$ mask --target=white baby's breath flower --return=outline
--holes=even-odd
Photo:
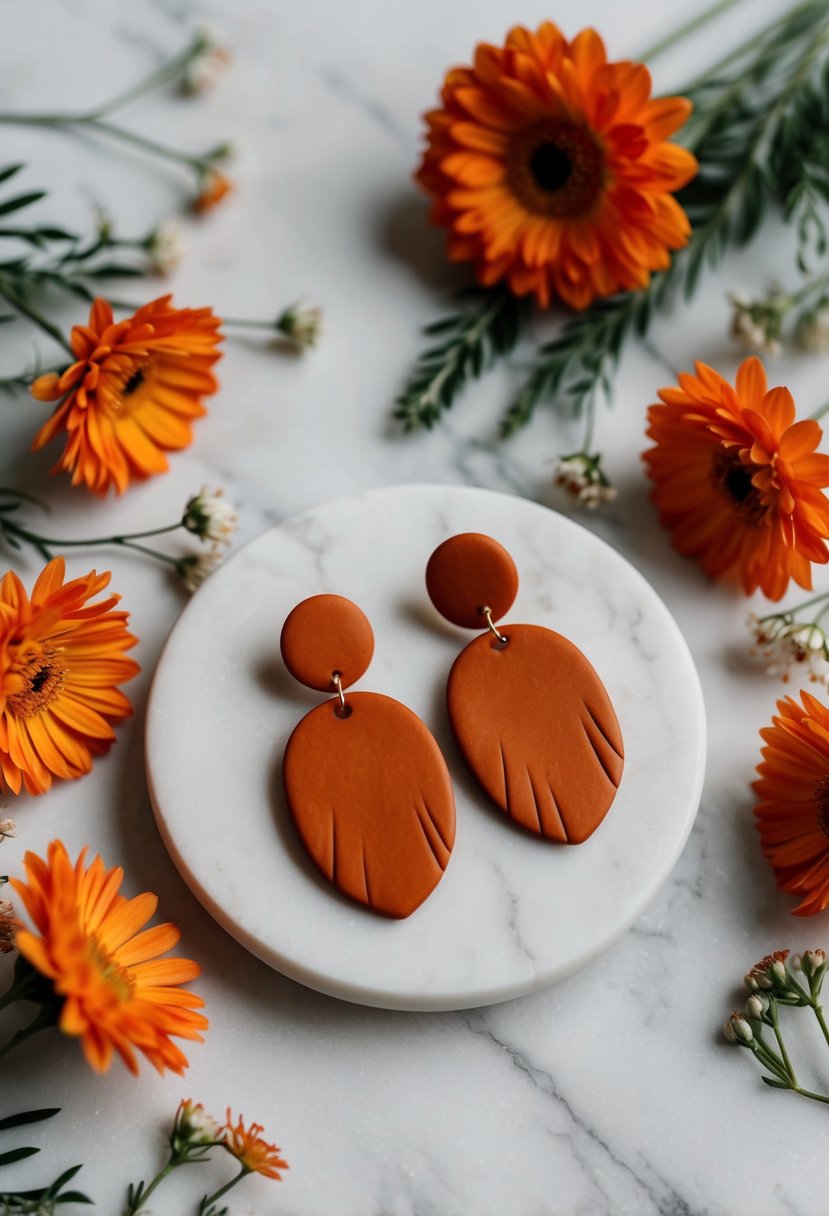
[[[782,294],[772,289],[764,300],[756,301],[743,292],[730,293],[729,298],[732,308],[730,331],[731,338],[746,350],[762,352],[772,356],[779,354],[783,317],[789,309]]]
[[[794,670],[799,667],[798,676],[806,675],[811,682],[829,685],[829,640],[821,626],[814,622],[806,623],[796,621],[791,613],[784,612],[760,618],[753,614],[749,614],[749,626],[754,642],[752,653],[763,660],[767,674],[788,682]]]
[[[595,509],[604,503],[614,501],[618,494],[601,467],[601,454],[592,455],[583,451],[561,457],[556,464],[555,475],[555,482],[582,505],[590,509]]]
[[[803,315],[798,322],[795,334],[796,342],[801,349],[810,353],[824,353],[829,351],[829,300],[822,300],[816,307]]]
[[[220,563],[222,555],[222,550],[220,544],[215,544],[207,553],[199,555],[195,554],[186,555],[178,560],[176,564],[176,571],[187,589],[191,592],[195,592],[212,573]]]
[[[211,495],[205,486],[201,491],[190,499],[186,506],[182,521],[185,528],[201,538],[222,544],[227,544],[238,523],[238,517],[234,506],[223,497],[223,492],[220,487]]]
[[[319,307],[302,305],[298,302],[288,307],[280,314],[275,323],[275,330],[301,351],[316,345],[322,330],[323,313]]]
[[[0,842],[4,839],[16,837],[17,833],[15,821],[10,818],[0,818]]]
[[[157,273],[164,275],[169,273],[179,264],[183,257],[185,249],[180,226],[174,219],[169,219],[160,223],[150,235],[147,241],[147,250],[152,267]]]
[[[224,44],[220,32],[213,25],[205,24],[194,35],[194,52],[183,73],[182,80],[182,89],[189,94],[201,94],[213,88],[227,67],[231,59],[231,53]]]

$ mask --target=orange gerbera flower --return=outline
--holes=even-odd
[[[759,588],[772,600],[781,599],[791,578],[803,588],[811,588],[811,563],[825,564],[829,558],[829,501],[820,488],[829,485],[829,456],[816,454],[823,433],[816,420],[795,421],[795,405],[787,387],[768,389],[763,364],[754,356],[741,364],[734,388],[712,368],[697,362],[696,375],[680,374],[679,387],[660,390],[662,404],[650,406],[648,435],[657,445],[643,454],[655,487],[651,495],[679,553],[696,558],[708,574],[716,577],[737,574],[747,595]]]
[[[801,896],[801,903],[792,911],[799,916],[811,915],[829,906],[829,710],[810,694],[801,692],[801,703],[790,697],[777,703],[778,714],[760,734],[765,743],[753,788],[759,800],[754,812],[764,855],[774,870],[778,888]]]
[[[254,1122],[247,1128],[242,1115],[234,1125],[231,1109],[227,1108],[227,1121],[223,1129],[224,1145],[248,1172],[255,1172],[272,1179],[281,1179],[280,1170],[289,1168],[288,1163],[280,1157],[280,1149],[275,1145],[267,1143],[262,1137],[263,1126]]]
[[[110,583],[110,573],[92,573],[64,584],[65,562],[57,557],[39,574],[30,599],[16,574],[9,572],[0,582],[0,789],[19,793],[23,784],[32,795],[48,791],[54,777],[73,779],[91,771],[93,755],[106,752],[115,738],[111,723],[132,714],[130,702],[116,686],[131,678],[141,669],[126,653],[137,641],[127,630],[128,613],[113,610],[120,597],[114,594],[95,604],[87,603]]]
[[[70,341],[77,360],[60,374],[48,373],[33,382],[31,393],[41,401],[61,401],[50,419],[38,432],[32,446],[37,451],[59,434],[67,435],[65,447],[53,471],[71,472],[73,485],[84,484],[95,493],[103,496],[112,485],[121,493],[133,479],[143,479],[168,469],[165,451],[183,449],[192,441],[192,420],[205,414],[202,398],[218,388],[211,368],[219,358],[220,320],[209,308],[194,310],[172,308],[169,294],[141,307],[133,316],[116,324],[111,306],[103,299],[93,301],[88,326],[74,326]]]
[[[179,930],[171,923],[143,929],[156,910],[158,897],[147,892],[129,900],[118,893],[124,874],[120,868],[107,870],[98,855],[87,868],[84,849],[73,866],[61,841],[51,842],[46,861],[31,852],[25,855],[26,881],[11,880],[37,931],[18,930],[15,943],[22,958],[51,984],[58,1009],[56,1023],[65,1034],[80,1037],[85,1057],[96,1072],[107,1070],[116,1051],[133,1074],[138,1073],[136,1051],[140,1051],[162,1074],[166,1068],[182,1075],[188,1061],[170,1037],[202,1041],[200,1032],[208,1027],[206,1017],[193,1011],[204,1006],[201,998],[178,987],[201,974],[197,964],[183,958],[160,958],[180,940]]]
[[[685,122],[692,105],[683,98],[650,99],[651,78],[646,66],[626,61],[609,64],[600,35],[587,28],[569,43],[555,25],[546,21],[535,33],[520,26],[511,30],[503,48],[481,43],[476,49],[473,66],[449,70],[440,96],[444,107],[427,113],[428,146],[416,178],[434,198],[432,222],[447,228],[450,259],[474,262],[478,280],[486,287],[504,279],[516,295],[532,294],[544,309],[556,295],[573,308],[583,309],[597,297],[646,286],[651,272],[669,266],[669,251],[684,247],[690,236],[689,220],[671,194],[694,177],[698,165],[693,154],[665,140]]]

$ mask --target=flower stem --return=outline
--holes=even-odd
[[[122,1216],[136,1216],[145,1205],[150,1196],[181,1162],[173,1153],[165,1165],[153,1179],[146,1188],[140,1188],[134,1199],[125,1206]]]
[[[822,1006],[818,1004],[814,1004],[811,1006],[827,1043],[829,1045],[829,1029],[826,1022]]]
[[[86,115],[91,119],[101,118],[127,105],[154,90],[174,81],[186,68],[199,52],[198,43],[194,41],[166,64],[155,70],[143,79],[108,101],[97,106]]]
[[[641,61],[647,62],[667,50],[717,17],[735,5],[741,0],[717,0],[712,5],[687,21],[649,47],[636,57]]]
[[[248,1166],[243,1165],[239,1173],[227,1183],[212,1194],[202,1198],[198,1211],[198,1216],[205,1216],[218,1199],[222,1197],[228,1192],[240,1181],[248,1174],[252,1172]]]
[[[797,1088],[798,1084],[796,1076],[785,1046],[779,1026],[779,1020],[776,1002],[772,1000],[769,1007],[769,1014],[782,1061],[792,1088]]]
[[[820,407],[809,416],[811,420],[818,420],[824,416],[829,410],[829,401]]]
[[[80,547],[84,548],[108,545],[116,545],[134,550],[175,566],[179,559],[138,542],[148,538],[173,532],[184,526],[180,522],[150,530],[99,538],[66,539],[44,537],[23,527],[0,512],[0,531],[20,539],[32,545],[49,561],[52,557],[50,546],[60,549]]]
[[[816,1101],[829,1104],[829,1096],[820,1094],[815,1092],[804,1089],[798,1086],[792,1086],[793,1092]]]
[[[37,1018],[28,1026],[23,1028],[14,1034],[0,1049],[0,1058],[5,1056],[21,1043],[31,1036],[46,1028],[46,1024]]]
[[[74,360],[75,354],[69,342],[57,327],[23,299],[5,277],[0,276],[0,297],[4,298],[16,311],[31,321],[56,341]]]

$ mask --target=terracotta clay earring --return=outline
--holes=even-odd
[[[450,777],[440,748],[423,722],[402,703],[382,694],[367,692],[344,693],[365,672],[373,656],[374,638],[368,619],[354,603],[338,595],[324,594],[308,598],[293,609],[283,625],[280,646],[285,665],[297,680],[314,689],[337,694],[308,713],[293,730],[284,753],[283,783],[292,819],[307,851],[325,877],[347,895],[381,915],[402,919],[415,911],[437,886],[449,861],[455,838],[455,804]]]
[[[431,555],[426,572],[427,591],[438,612],[459,627],[485,630],[460,653],[451,670],[447,690],[450,723],[466,762],[490,797],[518,824],[548,839],[573,844],[585,841],[602,822],[617,792],[623,769],[623,744],[617,718],[605,687],[584,654],[572,643],[551,629],[529,624],[496,625],[513,604],[519,586],[515,564],[505,548],[489,536],[467,532],[448,539]]]

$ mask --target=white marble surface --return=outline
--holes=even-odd
[[[789,278],[789,239],[772,227],[749,253],[728,263],[691,306],[659,321],[648,348],[630,347],[619,373],[615,409],[601,419],[601,440],[621,496],[611,510],[586,522],[645,573],[677,617],[701,671],[711,728],[707,785],[694,831],[670,882],[630,931],[602,961],[546,991],[482,1011],[412,1015],[363,1009],[314,994],[269,970],[218,929],[180,880],[155,830],[144,779],[142,714],[151,670],[183,600],[159,570],[115,554],[107,558],[140,638],[144,673],[131,689],[138,713],[91,777],[15,807],[21,839],[0,845],[3,870],[15,870],[25,846],[40,850],[57,833],[75,850],[88,842],[127,867],[129,891],[153,889],[206,971],[200,983],[213,1024],[206,1045],[192,1049],[187,1079],[89,1075],[75,1043],[44,1035],[1,1063],[1,1107],[62,1104],[65,1114],[41,1134],[42,1156],[3,1175],[30,1184],[78,1161],[101,1213],[117,1214],[126,1179],[150,1174],[162,1156],[162,1130],[182,1094],[192,1094],[219,1112],[227,1101],[265,1122],[293,1165],[283,1184],[252,1180],[233,1197],[233,1214],[304,1216],[700,1216],[816,1214],[825,1208],[823,1111],[763,1088],[752,1065],[717,1036],[745,968],[773,946],[827,944],[826,923],[793,921],[757,848],[748,787],[763,726],[780,691],[747,657],[743,601],[673,554],[648,502],[639,460],[645,404],[694,355],[733,370],[738,358],[726,339],[726,287],[761,288],[774,271]],[[189,452],[175,459],[171,474],[104,508],[49,480],[26,446],[42,409],[24,398],[0,400],[0,475],[47,492],[66,533],[165,522],[203,481],[222,482],[242,509],[244,537],[335,495],[394,482],[438,481],[509,490],[568,509],[550,486],[552,456],[579,443],[576,435],[543,411],[531,431],[504,447],[491,437],[526,352],[470,392],[434,434],[402,439],[387,424],[389,405],[419,344],[417,327],[443,308],[439,293],[460,279],[443,265],[440,238],[425,227],[425,205],[409,183],[419,137],[418,113],[431,103],[444,66],[464,59],[477,38],[499,38],[514,19],[535,22],[551,12],[537,0],[395,4],[382,0],[304,3],[68,0],[6,0],[4,17],[0,105],[80,106],[116,89],[158,61],[201,16],[221,21],[236,52],[236,68],[217,92],[199,104],[159,100],[137,106],[131,122],[193,148],[239,135],[238,194],[188,234],[190,256],[173,281],[177,299],[238,314],[268,313],[301,293],[326,305],[329,333],[319,351],[304,361],[283,358],[253,342],[232,344],[222,366],[223,387]],[[122,152],[47,133],[3,130],[2,158],[32,161],[28,182],[54,190],[41,214],[81,224],[94,200],[109,207],[134,232],[181,204],[180,179]],[[600,25],[614,54],[633,53],[701,4],[584,0],[577,21]],[[746,0],[721,26],[655,65],[659,87],[673,86],[779,6],[772,0]],[[773,377],[791,387],[805,413],[825,399],[825,364],[795,356],[777,361]],[[200,1183],[191,1176],[159,1193],[155,1216],[186,1215]],[[2,368],[16,371],[37,340],[29,330],[2,329]],[[222,828],[227,849],[234,849],[236,823],[231,805]]]
[[[402,486],[336,500],[262,534],[212,577],[179,620],[158,667],[147,712],[147,771],[157,821],[181,874],[209,911],[242,943],[283,973],[328,994],[383,1008],[415,1011],[472,1008],[532,992],[590,963],[634,922],[668,876],[691,830],[705,773],[705,719],[699,682],[686,646],[664,606],[632,567],[600,540],[557,513],[521,498],[465,487]],[[398,698],[430,725],[453,775],[458,831],[446,875],[424,905],[404,922],[389,922],[336,897],[305,854],[293,829],[281,784],[281,755],[299,718],[322,701],[318,693],[299,687],[274,652],[279,625],[300,600],[331,591],[359,602],[376,632],[375,658],[356,688]],[[587,654],[611,695],[624,739],[626,769],[606,821],[577,849],[551,846],[509,823],[469,776],[449,729],[444,697],[447,671],[470,634],[443,621],[428,602],[423,573],[430,553],[449,536],[477,528],[505,544],[521,573],[518,597],[498,628],[527,621],[561,632]],[[229,852],[222,832],[229,805],[235,807],[236,844]]]

